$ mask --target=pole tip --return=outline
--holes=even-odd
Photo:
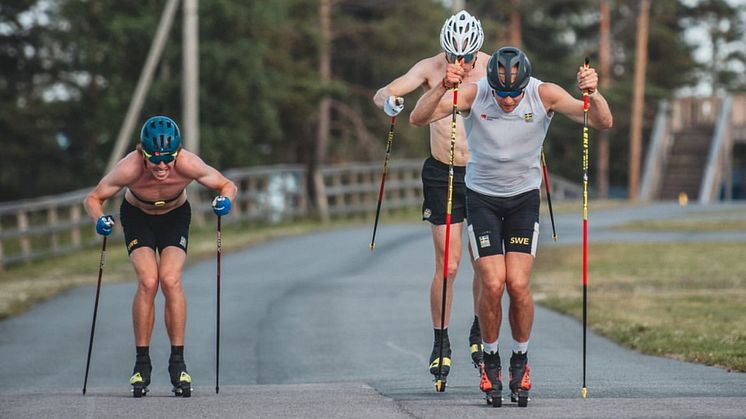
[[[587,397],[587,391],[586,387],[583,387],[582,390],[582,395],[583,399],[586,399]]]
[[[375,250],[375,243],[370,243],[369,247],[371,252],[374,252]]]
[[[555,234],[552,235],[553,241],[557,241],[557,235]]]

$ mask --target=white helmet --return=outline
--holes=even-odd
[[[476,53],[482,46],[484,38],[483,31],[480,22],[467,12],[463,10],[446,20],[441,30],[440,39],[441,47],[445,52],[456,56],[463,57],[464,55]]]

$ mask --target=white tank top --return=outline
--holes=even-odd
[[[470,155],[466,170],[465,183],[470,190],[486,195],[500,197],[514,196],[540,187],[542,179],[540,161],[541,149],[554,112],[547,114],[538,92],[541,81],[532,77],[527,85],[523,98],[517,107],[510,113],[504,112],[498,105],[485,76],[477,82],[477,94],[469,112],[463,117]]]

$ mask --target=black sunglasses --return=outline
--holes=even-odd
[[[462,59],[464,63],[468,64],[472,62],[476,57],[476,53],[472,53],[466,54],[461,56],[446,52],[446,58],[449,63],[456,63],[457,60]]]

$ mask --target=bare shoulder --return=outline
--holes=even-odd
[[[491,59],[491,55],[483,52],[479,50],[478,55],[477,67],[481,67],[482,68],[486,71],[486,69],[488,65],[489,60]]]
[[[420,60],[412,69],[416,69],[425,81],[425,87],[427,91],[442,80],[446,70],[446,62],[444,53],[439,53],[439,54]]]
[[[139,151],[132,151],[119,161],[107,176],[109,182],[116,185],[125,186],[130,184],[140,177],[141,174],[144,169],[144,164],[142,156]]]
[[[208,166],[206,164],[198,155],[186,149],[182,149],[179,154],[176,160],[175,169],[181,174],[186,177],[194,179],[202,175]]]
[[[538,92],[541,99],[545,104],[553,104],[564,97],[569,95],[563,88],[556,84],[551,82],[542,82],[538,87]]]

